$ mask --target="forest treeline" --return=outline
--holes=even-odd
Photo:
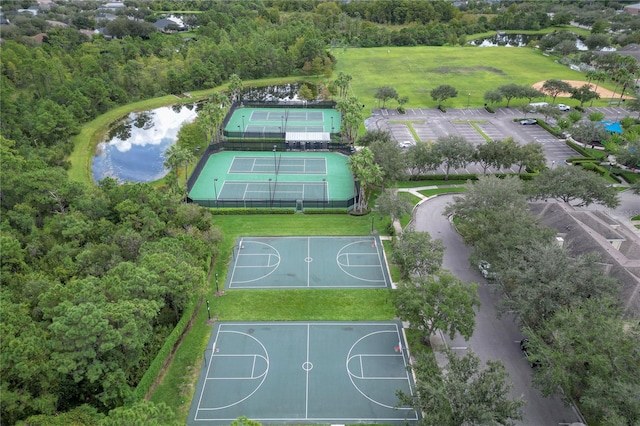
[[[212,88],[227,82],[234,73],[243,80],[317,73],[331,74],[335,61],[330,48],[463,44],[467,34],[500,29],[539,29],[555,22],[531,3],[489,4],[471,1],[464,12],[448,1],[386,0],[339,2],[296,0],[249,0],[125,1],[126,7],[111,24],[99,20],[95,1],[64,2],[34,16],[11,15],[12,25],[1,25],[0,74],[0,219],[1,389],[0,417],[4,425],[37,418],[37,424],[118,424],[119,411],[104,415],[125,403],[173,327],[206,289],[206,276],[221,237],[205,209],[181,203],[182,195],[146,184],[120,184],[110,178],[91,186],[69,180],[67,157],[72,150],[71,137],[80,131],[82,124],[120,105],[160,96]],[[198,11],[184,18],[194,29],[186,33],[160,33],[148,24],[175,8]],[[78,30],[92,30],[103,25],[119,36],[111,39],[96,33],[91,39]],[[36,4],[35,0],[2,3],[4,13]],[[161,407],[154,418],[171,418]],[[52,27],[51,20],[67,23],[69,27]],[[147,408],[135,405],[143,419]],[[32,36],[45,32],[40,44]],[[70,409],[76,417],[64,417]]]

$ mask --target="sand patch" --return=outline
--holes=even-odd
[[[611,99],[614,95],[614,100],[621,98],[619,93],[614,94],[612,90],[598,86],[596,90],[596,84],[592,83],[590,85],[592,90],[595,90],[599,94],[601,99]],[[586,81],[572,80],[561,80],[568,83],[574,88],[578,88],[586,84],[590,84]],[[544,93],[545,93],[542,87],[545,81],[541,81],[532,85],[533,88]],[[560,93],[557,97],[571,97],[571,93]],[[624,95],[622,99],[635,99],[630,96]]]

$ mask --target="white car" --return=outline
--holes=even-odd
[[[561,111],[569,111],[571,110],[570,106],[563,104],[558,104],[558,109]]]

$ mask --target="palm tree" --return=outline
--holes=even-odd
[[[596,83],[596,86],[594,90],[597,94],[598,86],[599,88],[598,84],[602,82],[607,78],[607,74],[603,71],[597,71],[595,76],[594,77],[593,81],[597,82]],[[591,100],[591,102],[590,106],[592,106],[595,98]]]
[[[179,186],[179,176],[178,169],[183,163],[185,168],[185,194],[187,189],[188,173],[188,166],[189,162],[193,161],[195,157],[193,153],[188,149],[179,147],[177,144],[170,146],[165,153],[166,159],[164,163],[165,166],[175,172],[177,186]]]

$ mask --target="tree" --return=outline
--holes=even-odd
[[[559,396],[577,401],[585,414],[602,424],[628,425],[640,423],[640,402],[637,397],[640,392],[640,364],[637,360],[637,345],[640,338],[640,328],[637,321],[624,320],[618,303],[614,299],[593,297],[582,300],[578,305],[563,308],[543,323],[538,333],[529,330],[524,330],[530,340],[531,354],[543,363],[544,370],[534,374],[534,384],[546,395],[558,394],[561,388],[564,392]]]
[[[558,166],[554,168],[542,170],[539,175],[534,178],[531,185],[532,197],[538,199],[555,198],[567,203],[577,202],[578,206],[587,206],[593,203],[599,204],[613,209],[619,205],[618,193],[616,189],[608,184],[608,182],[596,173],[583,169],[578,166]]]
[[[516,160],[515,162],[518,166],[518,174],[521,174],[523,169],[533,171],[540,170],[545,164],[546,158],[544,154],[544,150],[541,144],[537,142],[530,142],[520,146],[516,153]]]
[[[374,98],[382,101],[382,108],[384,109],[387,100],[392,99],[398,99],[398,95],[397,90],[392,87],[388,86],[384,86],[378,88]]]
[[[358,198],[358,211],[361,212],[368,207],[368,199],[370,195],[370,186],[378,184],[382,181],[383,173],[379,165],[375,164],[373,152],[367,147],[366,147],[352,155],[349,159],[349,167],[354,176],[355,180],[360,183]]]
[[[484,100],[488,102],[493,105],[494,104],[501,102],[504,97],[502,91],[498,90],[493,90],[485,92],[484,96]]]
[[[590,253],[574,257],[563,247],[552,241],[547,242],[535,242],[517,247],[518,256],[511,256],[508,262],[504,262],[499,275],[509,294],[509,298],[503,299],[503,305],[506,309],[515,311],[524,324],[536,329],[543,320],[552,318],[554,314],[563,308],[575,306],[585,299],[612,296],[617,294],[618,282],[604,274],[601,267],[599,256]]]
[[[187,191],[188,175],[188,164],[195,159],[195,157],[191,150],[179,147],[176,143],[168,148],[165,154],[166,159],[163,165],[174,171],[176,176],[176,180],[178,180],[178,174],[177,170],[179,166],[184,165],[185,171],[184,173],[185,177],[185,184],[184,191],[185,195]]]
[[[617,147],[615,154],[617,162],[631,168],[637,168],[640,163],[640,138],[636,137],[623,145]]]
[[[383,173],[382,184],[386,186],[404,178],[406,175],[406,164],[402,148],[394,141],[375,140],[369,146],[374,156],[374,160],[380,167]]]
[[[523,87],[515,84],[509,84],[501,86],[497,89],[507,101],[506,107],[508,108],[511,100],[514,98],[518,98],[522,97],[523,91]]]
[[[442,240],[432,240],[430,235],[425,232],[418,232],[410,229],[406,229],[396,238],[393,244],[392,260],[399,268],[401,273],[402,279],[409,280],[411,276],[425,276],[436,273],[441,268],[444,252],[444,246]]]
[[[338,77],[334,83],[339,89],[339,98],[345,100],[348,98],[349,90],[350,83],[352,79],[351,75],[342,72],[338,72]]]
[[[306,84],[302,84],[298,92],[298,97],[304,101],[309,101],[314,100],[315,96],[312,90]]]
[[[571,93],[572,87],[570,84],[564,81],[555,79],[551,79],[544,82],[542,87],[543,91],[552,96],[553,101],[552,104],[555,104],[556,97],[561,94],[567,93],[567,94]]]
[[[458,333],[467,339],[472,335],[475,324],[475,308],[480,306],[477,290],[477,285],[464,283],[447,271],[440,270],[436,274],[410,281],[403,281],[399,283],[396,291],[396,307],[397,315],[404,321],[408,321],[411,328],[422,332],[424,341],[428,342],[431,335],[438,329],[448,334],[452,340]]]
[[[433,145],[434,156],[437,158],[441,158],[445,169],[445,180],[448,180],[450,169],[464,168],[467,164],[473,160],[475,150],[474,145],[466,140],[463,136],[453,135],[439,137]]]
[[[381,217],[390,216],[392,222],[399,219],[403,216],[412,212],[414,206],[413,203],[406,198],[400,196],[396,190],[392,189],[386,189],[380,194],[376,200],[376,210]]]
[[[591,84],[586,84],[578,88],[572,89],[571,94],[571,98],[576,99],[580,101],[580,107],[583,107],[584,103],[600,98],[600,95],[595,91],[591,90]]]
[[[385,130],[374,129],[372,130],[368,130],[361,136],[356,140],[356,145],[361,146],[369,146],[375,141],[382,141],[386,143],[392,143],[395,141],[392,137],[390,132]]]
[[[585,44],[589,50],[598,50],[602,48],[610,45],[610,41],[608,36],[604,34],[598,34],[592,33],[585,38]]]
[[[229,108],[229,101],[228,97],[218,92],[212,94],[208,101],[200,111],[198,115],[198,120],[201,124],[203,130],[208,143],[218,142],[220,135],[220,126]]]
[[[502,168],[509,168],[516,160],[517,151],[519,146],[512,137],[499,140],[492,140],[477,146],[474,158],[480,164],[483,169],[483,175],[486,174],[487,167],[493,167],[497,169]]]
[[[453,86],[444,84],[446,85],[441,85],[431,90],[430,94],[433,100],[438,102],[438,107],[440,107],[447,99],[457,97],[458,93],[456,89]]]
[[[415,170],[420,174],[422,174],[429,170],[434,170],[441,164],[442,160],[433,149],[432,144],[422,141],[418,141],[415,145],[411,145],[407,150],[405,155],[407,164],[412,174]]]
[[[357,98],[351,96],[350,98],[341,100],[337,102],[336,109],[342,114],[341,127],[341,132],[347,139],[349,143],[353,144],[357,138],[359,128],[362,123],[364,105],[359,102]]]
[[[640,119],[640,91],[637,91],[634,99],[627,100],[626,104],[626,108],[630,111],[639,113],[638,114],[638,118]]]
[[[551,117],[557,120],[559,118],[562,116],[562,111],[559,110],[556,106],[552,105],[547,105],[536,108],[536,111],[541,114],[543,114],[545,120],[548,120],[548,117]]]
[[[239,76],[234,73],[229,78],[229,90],[231,97],[231,102],[236,102],[241,100],[243,87],[243,83]]]
[[[522,408],[526,402],[520,399],[514,400],[508,399],[512,385],[507,381],[508,375],[503,365],[498,361],[488,360],[484,369],[480,365],[480,359],[472,352],[468,352],[464,357],[460,357],[448,348],[445,352],[447,363],[446,370],[442,373],[432,356],[421,353],[417,355],[412,370],[416,378],[416,391],[413,396],[398,392],[399,404],[413,406],[415,410],[423,413],[423,419],[417,424],[427,426],[431,425],[452,426],[477,425],[514,425],[513,420],[523,420]]]
[[[164,403],[160,403],[156,404],[152,402],[143,400],[135,403],[133,405],[120,407],[110,411],[108,417],[101,421],[98,426],[118,426],[126,424],[132,426],[176,426],[180,424],[171,408]]]

